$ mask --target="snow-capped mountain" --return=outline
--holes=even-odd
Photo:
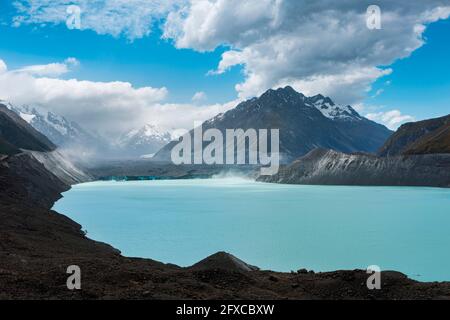
[[[133,130],[127,133],[120,138],[117,144],[120,148],[126,157],[140,157],[152,155],[165,145],[171,141],[171,134],[159,128],[156,125],[148,124],[141,128]]]
[[[25,106],[15,106],[8,103],[8,108],[18,114],[23,119],[48,138],[55,144],[60,147],[66,147],[78,144],[90,144],[97,143],[98,137],[94,137],[94,135],[89,133],[78,125],[76,122],[70,121],[64,117],[48,111],[41,107],[24,105]]]
[[[0,102],[0,154],[13,155],[21,152],[21,150],[30,150],[44,152],[49,152],[55,150],[56,146],[46,137],[31,126],[14,112],[10,109],[11,105]]]
[[[83,159],[88,158],[105,158],[124,159],[137,158],[154,154],[162,147],[171,141],[171,134],[163,130],[152,124],[148,124],[139,129],[133,130],[123,135],[116,141],[113,140],[109,141],[84,129],[77,123],[38,106],[18,106],[0,100],[0,102],[23,119],[57,146],[67,155]]]
[[[108,157],[111,153],[110,143],[100,136],[94,134],[87,131],[74,121],[71,121],[60,115],[50,112],[42,107],[25,105],[21,106],[14,105],[10,103],[0,101],[5,106],[23,119],[35,129],[46,137],[57,146],[59,150],[69,157],[77,161],[87,161],[94,158]]]
[[[242,102],[234,108],[203,123],[203,129],[215,128],[223,133],[228,129],[280,129],[280,148],[281,160],[286,163],[306,154],[316,148],[324,148],[344,152],[376,152],[383,144],[392,132],[382,125],[360,116],[351,106],[338,106],[330,98],[319,95],[308,97],[289,86],[275,90],[271,89],[259,97]],[[171,150],[177,142],[171,142],[157,153],[153,159],[161,161],[170,161]]]

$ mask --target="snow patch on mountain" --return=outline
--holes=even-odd
[[[21,112],[19,113],[21,114],[19,114],[21,118],[25,120],[27,123],[31,124],[32,121],[35,117],[36,116],[32,114],[28,114]]]
[[[351,106],[337,105],[328,97],[323,97],[325,96],[319,94],[315,96],[307,98],[308,103],[316,108],[326,117],[332,120],[339,120],[354,121],[363,120],[363,117],[358,114]]]
[[[171,139],[171,134],[168,132],[162,130],[155,125],[151,124],[147,124],[139,129],[134,129],[122,136],[119,140],[119,145],[131,145],[129,144],[138,145],[145,145],[149,143],[156,143],[160,142],[165,143],[169,142]]]

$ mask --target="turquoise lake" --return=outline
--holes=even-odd
[[[223,179],[147,181],[135,182],[95,182],[76,185],[55,204],[54,209],[81,224],[90,238],[108,243],[119,249],[124,256],[149,258],[168,263],[189,266],[218,251],[228,251],[246,262],[262,268],[280,271],[289,271],[304,268],[320,271],[328,271],[340,269],[365,269],[371,265],[378,265],[383,270],[398,270],[419,281],[450,281],[450,189],[408,187],[301,186],[268,184],[237,178]]]

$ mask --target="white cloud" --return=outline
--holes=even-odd
[[[75,67],[80,65],[80,63],[77,58],[72,57],[67,58],[65,61],[64,61],[66,65],[70,66]]]
[[[239,103],[238,99],[224,104],[216,104],[200,106],[189,104],[160,104],[154,105],[145,112],[145,118],[149,119],[153,118],[151,122],[166,130],[182,132],[184,130],[191,130],[194,126],[195,122],[202,122],[210,119],[220,113],[225,112],[233,108]]]
[[[379,122],[385,125],[390,129],[395,130],[403,123],[415,121],[415,118],[409,115],[405,115],[400,112],[402,111],[396,110],[391,110],[386,112],[370,113],[366,115],[367,118],[374,121]]]
[[[165,21],[163,28],[165,39],[172,39],[176,48],[189,48],[199,51],[209,51],[221,46],[228,46],[229,50],[224,52],[216,69],[208,74],[222,74],[234,66],[243,65],[245,80],[235,86],[240,99],[259,95],[267,89],[288,83],[302,92],[318,92],[333,97],[338,103],[358,104],[369,90],[372,83],[389,72],[379,66],[388,66],[398,59],[406,57],[424,44],[423,33],[428,23],[447,18],[450,14],[450,6],[447,0],[412,1],[408,0],[378,0],[377,5],[381,8],[382,30],[369,30],[366,26],[366,10],[372,1],[300,0],[157,0],[18,0],[14,2],[18,12],[15,18],[16,25],[25,24],[65,23],[68,15],[66,10],[69,5],[78,5],[81,9],[81,29],[91,29],[100,34],[110,34],[114,36],[123,36],[133,39],[147,36],[156,21]]]
[[[339,103],[348,104],[350,103],[348,101],[359,103],[364,98],[366,94],[371,88],[371,84],[377,79],[392,73],[392,69],[383,69],[372,67],[374,68],[360,68],[350,69],[343,73],[324,75],[319,75],[308,77],[304,79],[285,79],[282,81],[276,83],[275,87],[281,87],[289,85],[308,96],[312,96],[320,93],[333,97],[333,100]],[[238,89],[245,90],[242,88],[238,85]]]
[[[189,2],[178,11],[171,12],[168,16],[165,28],[164,38],[171,38],[176,40],[176,46],[180,48],[194,48],[200,51],[205,51],[212,50],[220,44],[233,44],[237,42],[256,40],[265,29],[277,24],[277,17],[282,1],[278,0],[219,0],[215,1],[203,0],[193,0]]]
[[[71,67],[75,67],[79,65],[79,61],[75,58],[71,57],[66,59],[63,63],[53,63],[42,65],[35,65],[27,66],[23,68],[15,70],[14,72],[19,73],[25,73],[30,75],[39,76],[43,76],[56,77],[60,76],[69,72]]]
[[[219,75],[238,65],[243,66],[245,80],[235,86],[240,99],[257,96],[269,88],[288,85],[308,95],[320,93],[330,96],[337,102],[359,106],[370,90],[373,82],[393,72],[388,66],[398,59],[407,57],[425,42],[423,35],[428,23],[447,18],[450,14],[450,6],[447,0],[412,1],[408,0],[377,0],[382,12],[382,30],[369,30],[366,26],[366,10],[371,1],[328,0],[154,0],[16,0],[15,5],[19,14],[13,19],[16,26],[23,24],[59,24],[67,22],[67,5],[78,5],[81,9],[81,29],[90,29],[100,34],[109,34],[116,37],[124,36],[131,40],[147,36],[155,22],[166,18],[163,37],[172,40],[177,48],[189,48],[199,51],[208,51],[223,46],[227,48],[216,68],[208,74]],[[127,82],[99,82],[55,79],[78,64],[73,60],[67,60],[63,63],[26,67],[21,70],[9,71],[0,59],[0,97],[21,103],[40,103],[92,129],[115,133],[146,122],[157,123],[166,128],[172,127],[191,128],[194,120],[204,120],[233,105],[197,106],[193,104],[165,104],[166,88],[136,88]],[[413,118],[396,110],[386,112],[372,112],[367,115],[394,128],[403,121],[409,121]],[[198,102],[200,95],[191,101]]]
[[[180,129],[191,129],[196,121],[204,121],[235,106],[235,101],[221,105],[198,106],[191,104],[169,104],[163,102],[169,91],[165,88],[143,87],[139,88],[133,87],[130,83],[121,81],[107,82],[82,81],[75,79],[67,80],[49,77],[42,77],[33,72],[19,72],[15,70],[8,71],[5,63],[0,58],[0,99],[19,105],[26,104],[42,106],[49,110],[75,121],[87,129],[96,132],[113,139],[124,132],[149,123],[157,124],[165,130]],[[34,70],[39,68],[24,67],[25,70]],[[76,61],[71,59],[72,65]]]
[[[381,0],[377,2],[382,12],[382,30],[369,30],[366,26],[366,9],[370,3],[366,1],[336,1],[326,0],[310,1],[288,0],[248,0],[244,2],[236,0],[193,0],[178,11],[170,13],[164,28],[164,37],[172,39],[178,48],[191,48],[199,51],[212,50],[223,45],[231,46],[224,54],[216,70],[209,73],[222,74],[235,65],[244,65],[245,81],[236,86],[240,99],[258,95],[269,88],[289,83],[303,92],[313,91],[332,96],[339,102],[351,104],[359,102],[365,95],[373,82],[389,72],[379,67],[391,65],[396,59],[407,57],[415,50],[424,44],[423,34],[427,23],[448,17],[450,13],[450,7],[447,0],[414,1],[404,0],[395,1]]]
[[[201,91],[199,91],[194,94],[191,100],[195,103],[205,102],[203,101],[207,100],[207,96],[205,92]]]
[[[180,3],[184,3],[186,0],[17,0],[13,3],[18,13],[14,18],[13,25],[17,27],[23,24],[65,24],[69,16],[66,9],[71,5],[75,5],[81,8],[80,25],[82,30],[88,29],[93,30],[99,34],[107,34],[117,37],[122,35],[131,40],[144,37],[150,33],[154,23],[159,19],[164,18],[170,11],[175,9]]]
[[[68,117],[89,129],[101,132],[105,134],[116,134],[139,123],[139,118],[146,109],[163,100],[168,93],[166,88],[156,88],[148,87],[136,88],[127,82],[104,82],[82,81],[74,79],[65,80],[42,75],[47,75],[53,72],[61,74],[64,68],[52,67],[58,64],[49,64],[44,68],[40,66],[32,66],[6,72],[0,73],[0,98],[15,104],[31,104],[41,105],[50,110]]]

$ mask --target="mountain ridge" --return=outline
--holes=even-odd
[[[415,154],[438,153],[450,153],[450,114],[445,116],[441,117],[403,124],[386,142],[378,151],[378,155],[383,156],[393,156],[403,154]]]
[[[362,153],[350,154],[324,149],[316,149],[298,159],[291,164],[280,169],[276,175],[258,178],[259,181],[272,183],[318,185],[349,185],[372,186],[418,186],[441,187],[450,187],[450,154],[404,155],[385,157],[379,157],[375,155]]]
[[[7,154],[15,154],[20,153],[22,149],[37,151],[52,151],[56,149],[56,146],[45,136],[32,127],[24,120],[14,112],[9,109],[8,105],[0,102],[0,139],[1,149],[4,151],[8,151]]]
[[[291,87],[268,90],[258,98],[253,98],[238,104],[235,108],[230,110],[204,122],[203,129],[216,128],[223,132],[227,129],[280,129],[280,150],[282,161],[287,163],[301,156],[318,147],[333,149],[345,152],[363,151],[368,152],[376,152],[392,133],[389,129],[361,116],[350,106],[337,106],[330,98],[319,95],[308,97],[301,93],[297,92]],[[170,161],[171,150],[178,142],[173,141],[164,147],[155,155],[154,159],[160,161]],[[191,137],[194,131],[190,131]]]
[[[78,146],[90,147],[91,148],[104,144],[103,138],[87,131],[74,121],[69,120],[65,117],[49,111],[44,108],[37,106],[27,105],[17,106],[9,103],[8,108],[14,112],[31,125],[31,126],[44,135],[58,147],[68,149]]]

